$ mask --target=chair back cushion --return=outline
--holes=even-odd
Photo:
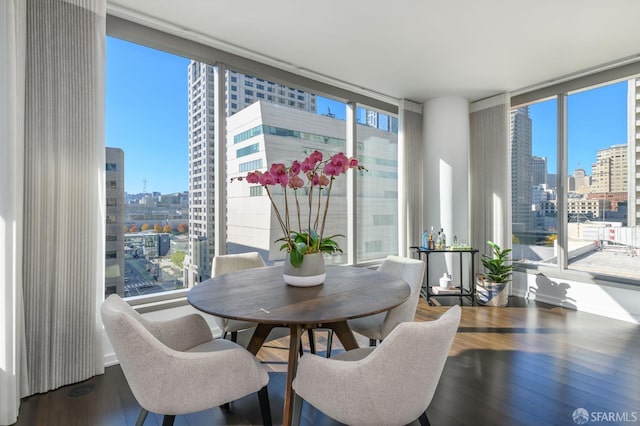
[[[411,289],[411,294],[408,300],[399,306],[388,311],[385,316],[380,333],[380,339],[384,339],[399,323],[414,320],[415,314],[419,299],[425,271],[425,261],[397,256],[388,256],[379,267],[379,271],[387,273],[403,280],[408,283]]]
[[[268,383],[268,374],[255,357],[239,346],[229,341],[211,338],[211,333],[205,321],[198,314],[188,315],[173,320],[159,321],[149,321],[136,312],[117,295],[110,295],[101,306],[102,319],[105,329],[131,390],[139,404],[149,411],[161,414],[184,414],[214,407],[257,391]],[[185,350],[173,349],[162,342],[151,330],[155,330],[160,338],[189,349]]]
[[[402,411],[410,413],[409,418],[416,419],[425,411],[431,401],[436,389],[459,325],[461,316],[461,307],[456,305],[447,310],[438,320],[426,322],[404,322],[398,325],[377,348],[373,353],[362,361],[362,368],[369,371],[368,377],[375,379],[368,391],[377,393],[380,400],[387,404],[387,409],[392,410],[396,407],[402,407]]]
[[[248,252],[246,253],[222,255],[213,257],[212,271],[211,275],[214,277],[233,272],[249,269],[264,267],[266,266],[265,262],[258,252]],[[240,321],[214,316],[214,320],[221,332],[230,332],[239,331],[255,327],[256,324],[244,321]]]
[[[384,426],[409,424],[418,418],[427,408],[432,400],[460,321],[461,309],[458,305],[452,307],[437,320],[426,322],[404,322],[398,325],[379,346],[369,349],[357,349],[335,359],[307,356],[300,360],[296,377],[293,384],[296,393],[330,417],[349,425]]]
[[[265,262],[258,252],[249,252],[245,253],[214,256],[211,277],[216,277],[225,274],[242,270],[262,267],[266,266]]]

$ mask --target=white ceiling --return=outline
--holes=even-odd
[[[397,0],[393,1],[353,0],[180,0],[107,0],[108,12],[172,32],[300,74],[325,79],[367,89],[395,99],[408,99],[421,102],[431,98],[450,95],[479,99],[505,91],[514,91],[635,57],[640,54],[640,0]]]

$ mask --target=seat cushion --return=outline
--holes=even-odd
[[[382,312],[382,313],[360,318],[353,319],[348,321],[348,325],[353,331],[372,339],[383,340],[382,329],[387,312]]]

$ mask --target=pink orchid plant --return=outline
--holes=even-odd
[[[284,242],[280,248],[289,252],[291,264],[296,267],[301,265],[305,254],[318,253],[332,253],[343,252],[333,238],[345,235],[337,234],[325,237],[324,232],[333,181],[337,177],[351,169],[366,170],[355,158],[349,158],[341,152],[324,161],[323,155],[320,151],[315,151],[301,162],[296,160],[288,167],[281,163],[275,163],[266,171],[258,171],[250,172],[246,176],[235,178],[253,184],[258,184],[264,187],[284,235],[279,241]],[[309,213],[306,223],[302,222],[299,192],[305,185],[309,185],[307,201]],[[284,190],[284,216],[280,211],[273,198],[270,188],[279,184]],[[295,216],[292,221],[291,215],[289,190],[293,190],[293,201],[295,205]]]

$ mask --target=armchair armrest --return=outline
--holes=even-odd
[[[268,375],[265,369],[251,353],[230,341],[219,339],[212,340],[200,345],[191,352],[184,352],[172,349],[155,339],[142,337],[135,342],[131,348],[131,356],[126,364],[121,362],[123,367],[127,366],[126,376],[134,395],[142,407],[152,412],[161,412],[165,414],[182,414],[199,411],[235,400],[263,388],[268,382]],[[160,367],[162,374],[157,374]]]

